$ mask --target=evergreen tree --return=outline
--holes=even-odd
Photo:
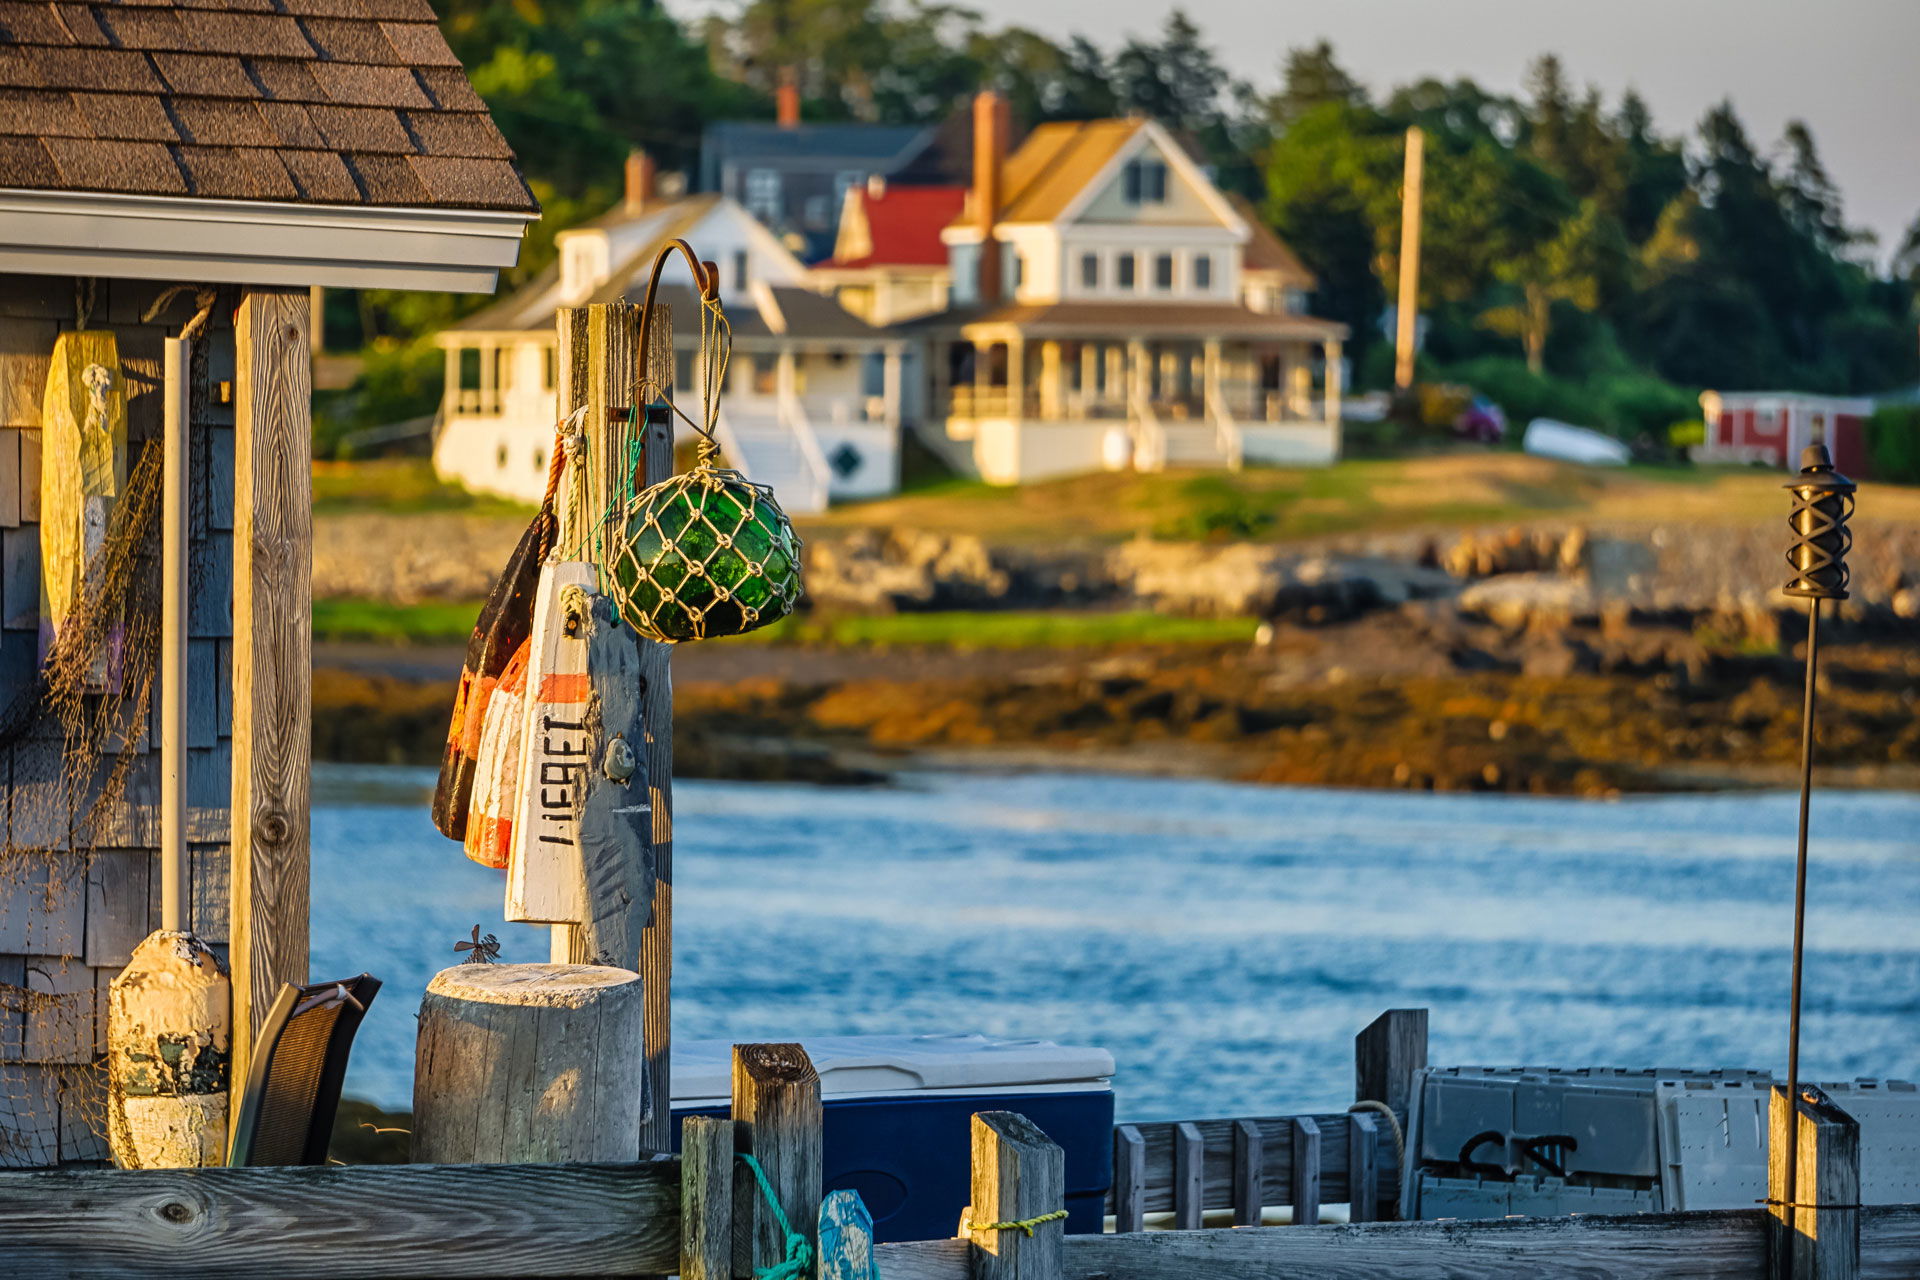
[[[1357,108],[1366,105],[1366,92],[1337,62],[1330,42],[1322,40],[1310,46],[1290,48],[1283,64],[1280,90],[1266,101],[1265,116],[1270,127],[1283,130],[1310,110],[1328,103]]]

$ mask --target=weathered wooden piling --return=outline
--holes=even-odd
[[[1790,1110],[1785,1085],[1773,1087],[1769,1115],[1768,1180],[1768,1275],[1771,1280],[1857,1280],[1861,1273],[1861,1221],[1858,1123],[1817,1087],[1801,1085],[1798,1105]],[[1787,1170],[1791,1160],[1797,1160],[1796,1205],[1787,1205]]]
[[[751,1149],[793,1230],[814,1242],[822,1193],[822,1109],[819,1077],[803,1047],[795,1043],[736,1045],[733,1052],[732,1115],[737,1124],[750,1127]],[[757,1211],[751,1235],[751,1267],[769,1267],[784,1258],[787,1244],[771,1211]],[[757,1187],[747,1181],[754,1204],[761,1198]],[[738,1202],[742,1184],[736,1182],[736,1221],[741,1220]]]
[[[733,1173],[735,1162],[735,1122],[724,1117],[690,1116],[683,1121],[681,1133],[681,1234],[679,1274],[682,1280],[730,1280],[732,1275]]]
[[[1023,1116],[1010,1112],[986,1112],[973,1115],[971,1193],[966,1235],[971,1244],[972,1280],[1055,1280],[1062,1275],[1062,1242],[1064,1233],[1065,1158],[1063,1150]]]
[[[430,983],[420,1011],[414,1098],[413,1158],[427,1164],[636,1161],[641,1149],[643,989],[637,973],[602,966],[462,964],[442,971]]]

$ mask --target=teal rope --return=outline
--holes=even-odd
[[[753,1155],[743,1153],[738,1156],[748,1166],[784,1237],[784,1259],[771,1267],[755,1270],[755,1280],[808,1280],[813,1270],[813,1250],[805,1236],[794,1231],[760,1164]]]

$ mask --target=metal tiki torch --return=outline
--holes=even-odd
[[[1807,600],[1808,615],[1801,753],[1801,778],[1792,952],[1788,1058],[1786,1088],[1788,1109],[1787,1140],[1791,1146],[1785,1162],[1784,1213],[1789,1235],[1796,1230],[1800,1017],[1801,1013],[1808,856],[1808,833],[1814,745],[1819,621],[1822,601],[1847,599],[1849,572],[1845,559],[1853,541],[1847,523],[1853,513],[1856,485],[1834,469],[1826,447],[1814,443],[1803,450],[1800,474],[1786,486],[1794,497],[1789,522],[1795,536],[1786,556],[1796,575],[1783,589],[1785,594]]]

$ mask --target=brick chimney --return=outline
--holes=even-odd
[[[1003,175],[1010,130],[1010,112],[1006,100],[996,92],[986,89],[975,96],[973,107],[973,180],[971,207],[980,236],[978,293],[982,306],[998,303],[1003,295],[1002,249],[993,232],[1004,200]]]
[[[792,67],[782,69],[776,92],[776,117],[779,127],[788,129],[795,128],[800,124],[800,94],[796,75]]]
[[[637,148],[630,151],[625,164],[624,191],[624,211],[631,216],[642,213],[655,194],[656,184],[656,170],[655,163],[647,152]]]

